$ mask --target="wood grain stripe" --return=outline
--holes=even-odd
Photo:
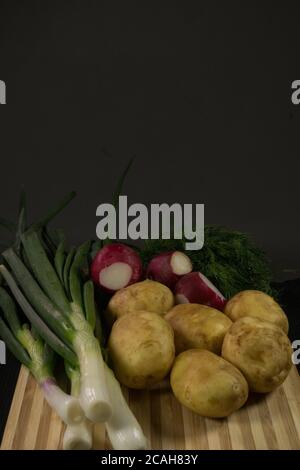
[[[185,450],[186,448],[183,418],[182,407],[178,401],[176,399],[174,395],[169,392],[171,397],[172,417],[172,425],[174,437],[175,445],[175,449]]]
[[[266,402],[266,399],[263,395],[262,397],[258,407],[260,417],[261,421],[266,442],[267,442],[268,448],[268,449],[273,450],[279,449],[280,448],[275,431],[273,426],[273,422]]]
[[[29,419],[33,402],[33,398],[35,390],[35,383],[33,377],[29,374],[23,399],[18,421],[16,424],[14,437],[12,445],[12,449],[24,449],[24,444],[26,433],[24,430],[28,428]]]
[[[258,450],[268,450],[269,448],[265,435],[262,423],[260,419],[259,408],[262,397],[251,397],[247,404],[247,409],[249,417],[251,429],[255,444],[255,448]]]
[[[133,413],[137,420],[140,424],[146,437],[148,442],[148,446],[150,447],[151,435],[151,413],[150,392],[147,390],[139,390],[141,391],[133,390],[127,390],[124,386],[123,393]]]
[[[178,449],[185,450],[185,439],[183,423],[182,408],[174,397],[169,390],[163,389],[160,393],[161,407],[163,414],[161,421],[162,448],[166,450]]]
[[[221,444],[219,431],[219,427],[222,420],[206,419],[206,428],[208,444],[209,449],[214,450],[220,450],[221,448]]]
[[[277,391],[269,394],[266,399],[267,406],[270,412],[271,420],[272,418],[273,427],[278,443],[280,443],[280,447],[284,450],[290,450],[290,440],[288,435],[286,431],[286,427],[285,423],[286,417],[281,415],[281,410],[276,396],[278,393],[278,389]],[[273,424],[276,423],[276,426]]]
[[[232,445],[229,430],[228,425],[228,421],[225,419],[224,419],[219,422],[218,431],[221,449],[231,450],[232,449]]]
[[[210,419],[208,418],[205,420],[206,424],[206,428],[208,444],[208,448],[212,450],[218,450],[225,449],[229,450],[232,449],[231,441],[228,426],[228,419]]]
[[[300,436],[300,378],[296,369],[297,368],[293,368],[288,379],[285,381],[284,388],[287,399],[293,418],[297,432],[297,435]]]
[[[254,439],[252,433],[247,406],[244,406],[243,408],[239,410],[239,425],[243,440],[244,448],[244,449],[255,450],[255,447],[256,448]]]
[[[283,387],[280,387],[274,397],[276,400],[280,415],[281,418],[290,443],[290,449],[300,449],[300,442],[298,434],[297,436],[297,431],[291,410],[290,409],[286,395]]]
[[[203,418],[182,407],[164,384],[152,391],[132,391],[124,390],[124,394],[147,437],[152,449],[256,449],[300,449],[300,379],[295,367],[281,388],[268,395],[253,395],[246,406],[226,419],[216,420]],[[1,449],[55,449],[62,448],[64,426],[58,416],[53,412],[45,401],[39,388],[26,369],[22,366],[18,380],[2,442]],[[94,449],[110,449],[110,444],[103,424],[94,427]]]
[[[150,407],[151,413],[151,448],[157,450],[162,449],[161,426],[161,416],[162,410],[161,412],[160,393],[160,389],[156,390],[153,390],[151,393]]]
[[[206,420],[198,415],[183,407],[183,418],[186,447],[187,450],[196,449],[202,450],[204,449],[208,449],[208,443],[206,425]]]
[[[229,432],[233,450],[243,450],[245,449],[244,444],[244,442],[242,430],[239,424],[240,411],[238,411],[234,413],[227,419]]]
[[[51,409],[47,402],[44,400],[43,404],[43,408],[41,414],[39,427],[35,447],[36,450],[42,450],[46,448],[51,419]]]
[[[25,433],[25,437],[23,446],[24,450],[32,450],[35,448],[41,416],[43,408],[44,399],[39,387],[34,379],[32,377],[34,389],[33,402],[28,420],[30,423],[30,432]]]

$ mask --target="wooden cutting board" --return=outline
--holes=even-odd
[[[182,407],[166,387],[151,391],[131,391],[125,392],[131,407],[149,440],[151,449],[300,449],[300,378],[294,366],[284,385],[270,395],[252,397],[246,406],[226,419],[218,420],[202,418]],[[22,368],[20,373],[0,449],[61,449],[64,427],[60,419],[48,406],[35,382],[26,369]],[[94,431],[94,449],[111,449],[103,425],[96,425]]]

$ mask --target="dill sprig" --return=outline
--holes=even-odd
[[[247,234],[237,231],[230,230],[224,227],[216,226],[206,226],[204,247],[200,250],[194,251],[189,251],[185,250],[185,240],[147,240],[141,250],[141,255],[145,266],[153,256],[161,252],[177,250],[184,251],[191,259],[193,263],[193,271],[200,271],[210,279],[223,294],[226,298],[230,298],[235,294],[240,291],[248,289],[255,289],[260,290],[274,296],[275,293],[271,286],[272,276],[271,270],[265,254],[250,238]]]

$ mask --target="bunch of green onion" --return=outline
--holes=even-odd
[[[60,233],[58,237],[50,234],[47,224],[66,204],[74,196],[71,194],[43,220],[29,227],[25,224],[25,207],[21,207],[17,229],[16,242],[2,253],[5,264],[0,265],[0,272],[6,284],[0,293],[0,307],[5,320],[0,318],[0,335],[17,359],[30,369],[44,393],[47,400],[67,425],[64,441],[64,449],[87,449],[92,447],[91,422],[95,423],[104,422],[113,447],[121,450],[146,448],[146,439],[139,425],[124,399],[119,383],[104,361],[99,340],[99,332],[96,337],[94,331],[97,323],[99,329],[99,319],[95,304],[93,282],[82,274],[87,271],[91,242],[86,242],[77,249],[73,248],[67,250],[64,238]],[[71,382],[71,396],[63,392],[57,385],[54,378],[53,369],[55,355],[64,358],[66,372]],[[31,324],[22,326],[18,318],[16,305],[12,296]]]
[[[16,305],[6,289],[0,286],[0,307],[6,322],[0,317],[0,335],[16,358],[28,368],[36,379],[42,390],[47,401],[65,423],[69,425],[75,425],[83,420],[84,415],[78,399],[67,394],[60,389],[55,380],[53,371],[54,369],[55,355],[49,346],[42,339],[34,328],[30,328],[28,323],[21,325]]]

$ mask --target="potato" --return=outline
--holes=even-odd
[[[171,373],[171,387],[176,397],[180,403],[196,413],[206,417],[217,418],[226,417],[244,405],[248,397],[248,386],[246,380],[238,369],[220,357],[209,351],[198,349],[192,349],[179,354],[175,360]]]
[[[247,316],[256,318],[273,323],[281,327],[287,335],[289,327],[287,316],[276,301],[272,297],[260,291],[254,290],[246,290],[237,294],[228,301],[224,313],[230,317],[233,322],[241,318]]]
[[[217,354],[221,354],[223,340],[226,333],[233,323],[227,316],[215,309],[210,307],[198,304],[187,303],[178,305],[174,307],[167,313],[165,317],[170,323],[174,330],[176,353],[177,354],[189,349],[197,348],[206,349]]]
[[[269,322],[250,317],[244,317],[234,323],[225,336],[222,349],[222,356],[237,367],[244,375],[252,391],[262,393],[271,392],[283,382],[287,376],[292,365],[292,350],[290,342],[287,336],[280,327]]]
[[[115,373],[119,381],[130,388],[141,389],[147,388],[161,381],[168,373],[172,365],[175,356],[174,335],[171,327],[167,321],[156,313],[144,311],[138,311],[120,317],[114,324],[110,336],[108,345]]]
[[[162,315],[164,315],[167,311],[171,309],[174,304],[174,296],[169,288],[158,282],[150,280],[146,280],[131,285],[116,292],[110,300],[107,307],[106,312],[107,317],[112,321],[128,313],[132,313],[139,310],[144,310]]]

